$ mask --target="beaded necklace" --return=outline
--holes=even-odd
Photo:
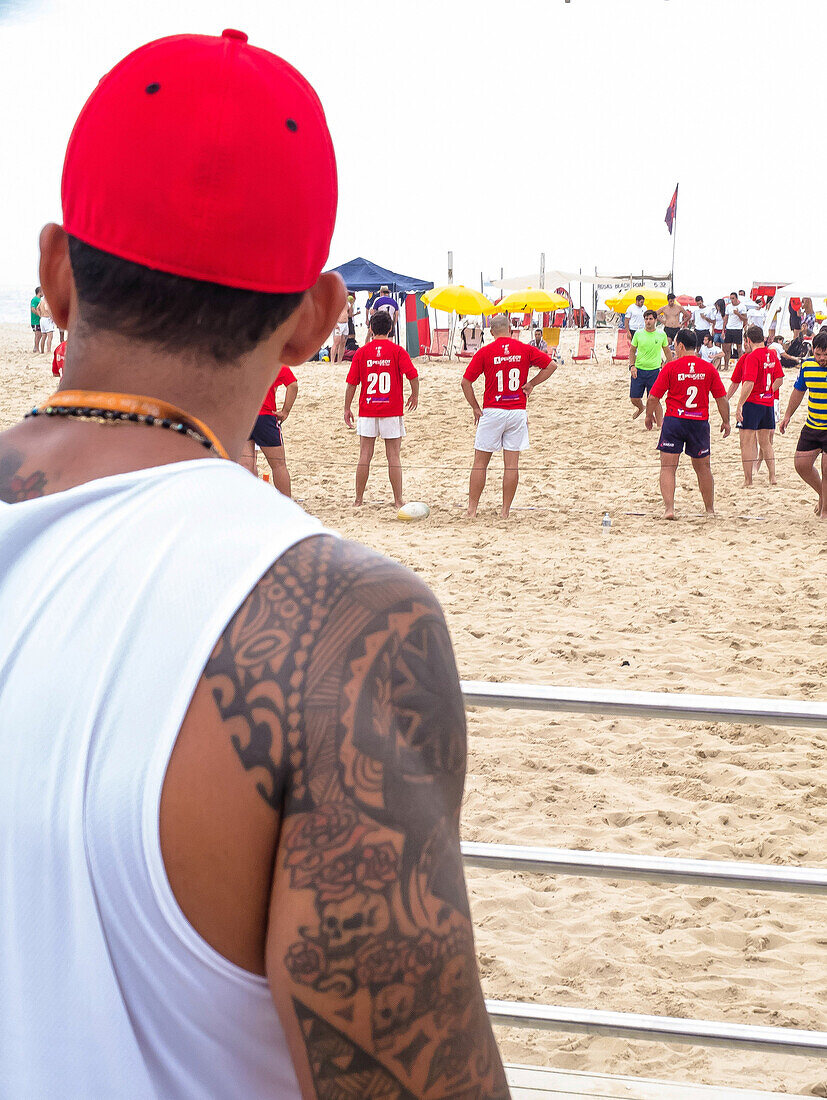
[[[31,410],[24,418],[29,418],[41,415],[69,417],[107,424],[122,422],[140,423],[170,430],[194,440],[224,460],[230,457],[217,437],[206,424],[173,405],[159,400],[137,395],[78,390],[58,391],[42,405]]]

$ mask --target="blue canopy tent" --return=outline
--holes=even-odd
[[[331,270],[339,273],[350,291],[376,291],[386,285],[394,292],[401,294],[420,293],[433,288],[434,282],[399,274],[361,257],[356,258]]]
[[[341,275],[349,291],[355,292],[359,291],[376,292],[383,286],[389,287],[392,296],[402,304],[401,298],[409,294],[418,295],[434,286],[433,282],[396,273],[362,257],[358,257],[331,270]],[[417,320],[405,324],[406,338],[405,342],[411,355],[419,355],[420,341]],[[423,315],[427,320],[427,310],[417,298],[416,316]],[[399,316],[396,320],[398,340]]]

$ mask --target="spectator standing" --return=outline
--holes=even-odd
[[[688,323],[692,316],[691,312],[678,302],[674,293],[670,292],[667,295],[667,305],[658,310],[656,319],[663,324],[671,348],[676,336],[682,326]]]
[[[726,302],[722,297],[715,301],[714,307],[715,311],[715,316],[713,324],[714,342],[723,347],[726,318]]]
[[[39,285],[35,291],[30,303],[30,318],[34,341],[33,348],[33,352],[37,353],[41,351],[43,340],[41,326],[41,318],[38,311],[38,307],[42,298],[42,289]]]
[[[635,303],[629,306],[625,315],[625,326],[629,333],[630,341],[633,339],[636,332],[644,328],[645,304],[645,300],[644,295],[640,294],[636,296]]]
[[[800,311],[801,307],[801,300],[796,297],[789,300],[789,317],[794,339],[800,335],[802,324]]]
[[[390,293],[389,286],[382,286],[378,297],[374,300],[371,313],[371,317],[380,312],[386,312],[391,318],[391,328],[390,333],[393,334],[395,327],[397,315],[399,311],[399,303]]]
[[[51,352],[52,339],[56,328],[48,302],[44,295],[41,299],[37,309],[40,320],[41,331],[42,335],[41,350],[47,354]]]
[[[699,346],[702,344],[705,333],[709,332],[711,340],[714,335],[715,310],[714,307],[706,307],[702,296],[698,295],[695,299],[695,306],[691,309],[693,323],[697,341]]]
[[[739,358],[741,351],[744,325],[746,324],[747,317],[745,309],[737,293],[732,291],[729,301],[726,306],[726,315],[723,346],[724,358],[724,369],[727,370],[731,357]]]
[[[815,310],[813,304],[812,298],[806,296],[802,301],[801,319],[802,323],[802,329],[807,329],[811,334],[815,332],[816,322]]]

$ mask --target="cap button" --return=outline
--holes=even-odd
[[[232,39],[236,39],[245,43],[248,41],[248,37],[246,33],[240,30],[229,28],[223,30],[222,37]]]

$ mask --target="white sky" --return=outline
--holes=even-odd
[[[542,250],[549,269],[667,272],[673,244],[662,219],[676,182],[680,181],[675,290],[714,297],[758,279],[797,279],[821,273],[827,235],[824,207],[822,107],[824,79],[818,49],[824,28],[825,0],[508,0],[415,0],[407,4],[344,3],[340,0],[109,0],[0,0],[0,100],[4,105],[0,216],[0,285],[25,285],[36,280],[36,234],[45,220],[59,220],[59,182],[63,154],[72,123],[95,82],[126,52],[152,38],[179,32],[219,33],[226,25],[245,29],[253,43],[279,53],[303,71],[321,95],[337,150],[341,199],[330,264],[362,254],[394,270],[444,282],[449,248],[454,254],[455,281],[478,286],[481,271],[487,278],[537,271]]]

